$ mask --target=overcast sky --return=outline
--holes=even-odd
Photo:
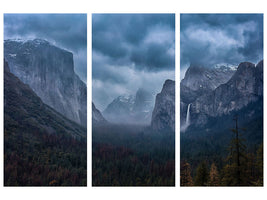
[[[174,80],[175,74],[175,14],[93,14],[92,19],[92,55],[93,101],[98,109],[103,111],[110,102],[119,95],[130,94],[135,94],[138,88],[144,88],[150,90],[155,94],[161,91],[164,80],[169,79]]]
[[[86,14],[4,14],[4,39],[32,39],[37,38],[44,39],[59,47],[63,48],[73,53],[74,59],[74,65],[75,71],[86,84],[87,76],[87,18]]]
[[[247,61],[255,63],[259,62],[263,57],[263,14],[181,14],[180,21],[181,30],[180,35],[181,75],[180,79],[183,77],[186,70],[189,67],[190,63],[197,63],[208,67],[217,64],[224,63],[233,65],[237,65],[242,62]]]

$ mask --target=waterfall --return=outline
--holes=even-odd
[[[186,130],[190,124],[190,108],[191,104],[188,104],[187,111],[186,120],[185,124],[181,126],[181,130],[182,132],[186,131]]]
[[[187,112],[186,119],[186,124],[185,122],[186,128],[190,125],[190,105],[192,104],[188,104]]]

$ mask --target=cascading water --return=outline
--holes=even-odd
[[[192,104],[188,104],[187,112],[186,121],[185,126],[186,124],[186,129],[190,124],[190,105]]]
[[[186,131],[186,130],[190,124],[190,108],[191,104],[188,104],[187,111],[186,120],[185,124],[181,126],[181,130],[182,132]]]

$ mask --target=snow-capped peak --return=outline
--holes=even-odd
[[[34,39],[31,39],[27,38],[29,39],[14,38],[12,39],[6,39],[5,42],[15,42],[23,44],[25,43],[29,43],[33,44],[37,46],[37,45],[46,44],[50,44],[49,42],[43,39],[38,38]]]
[[[226,71],[231,70],[232,71],[236,71],[238,66],[226,63],[218,63],[220,64],[216,64],[214,68],[217,69],[221,69],[219,70]]]
[[[120,102],[129,103],[134,103],[134,96],[132,95],[127,95],[129,94],[125,95],[122,95],[118,97],[118,99]]]

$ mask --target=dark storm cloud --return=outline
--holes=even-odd
[[[4,39],[16,38],[27,39],[39,38],[47,40],[62,48],[66,49],[70,51],[74,54],[75,70],[78,74],[82,80],[86,82],[86,74],[87,42],[87,18],[86,14],[4,14]]]
[[[129,94],[134,95],[139,88],[147,89],[155,94],[161,91],[163,83],[167,79],[174,79],[175,57],[175,14],[93,14],[92,19],[92,70],[93,86],[92,90],[93,94],[92,98],[97,108],[103,111],[112,100],[120,95]]]
[[[170,47],[166,45],[154,44],[149,44],[149,45],[142,47],[144,48],[136,49],[134,50],[131,55],[131,60],[135,63],[137,67],[143,68],[147,68],[155,70],[160,70],[165,67],[169,67],[174,66],[174,59],[172,55],[168,54],[168,49],[172,47]]]
[[[181,53],[181,69],[186,68],[191,63],[199,63],[206,66],[212,65],[220,63],[225,63],[237,65],[241,62],[245,61],[256,62],[263,58],[263,14],[181,14],[181,45],[180,49]]]
[[[136,66],[136,68],[141,70],[156,71],[166,68],[173,69],[174,67],[174,56],[170,53],[169,49],[174,49],[174,38],[175,20],[174,15],[168,14],[114,14],[111,15],[107,14],[93,14],[93,25],[92,38],[93,50],[111,58],[115,62],[120,65],[122,60],[127,64],[132,64]],[[158,33],[158,37],[153,38],[149,37],[155,33]]]

